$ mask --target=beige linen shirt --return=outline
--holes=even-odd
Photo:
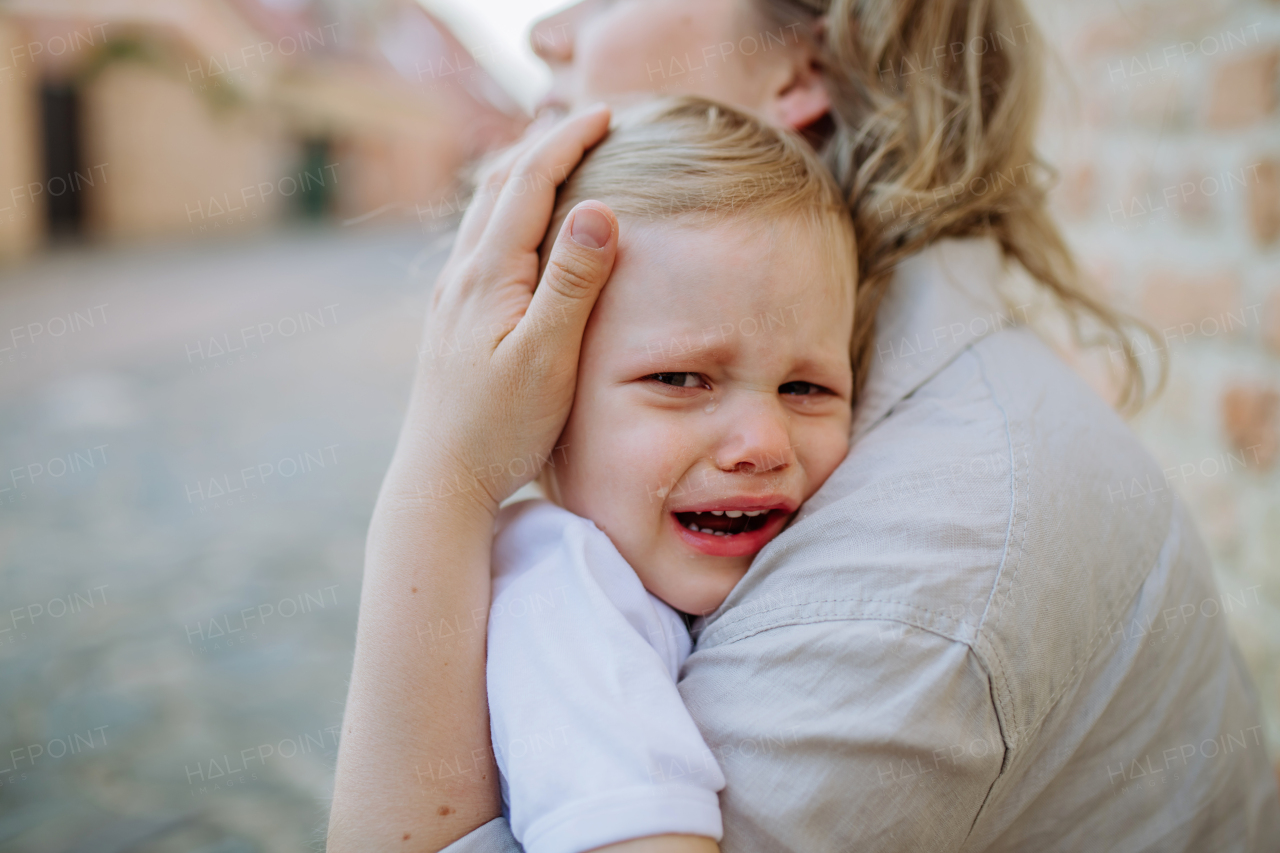
[[[1244,604],[1217,589],[1205,548],[1162,472],[1121,419],[1001,303],[996,287],[1005,274],[998,246],[988,240],[944,241],[901,265],[881,313],[874,365],[855,416],[851,453],[788,529],[765,548],[720,608],[695,626],[696,648],[683,667],[679,690],[728,780],[721,794],[725,853],[860,851],[1280,851],[1280,808],[1253,689],[1229,637],[1227,611]],[[519,851],[501,818],[447,848],[452,853]]]

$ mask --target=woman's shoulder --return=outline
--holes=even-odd
[[[720,610],[700,626],[699,649],[791,623],[861,619],[911,626],[971,647],[999,681],[1059,684],[1072,677],[1129,609],[1144,579],[1168,559],[1167,546],[1186,526],[1159,468],[1119,416],[1028,330],[1010,329],[975,342],[895,404],[856,440],[847,459],[805,507],[794,524],[766,548]]]
[[[805,542],[841,541],[828,555],[856,566],[844,587],[907,600],[922,613],[944,613],[932,624],[953,636],[971,636],[997,614],[1002,596],[1040,597],[1084,583],[1105,594],[1095,602],[1101,619],[1130,598],[1176,526],[1173,496],[1159,467],[1121,417],[996,295],[1006,274],[998,247],[988,240],[947,241],[903,265],[881,313],[877,357],[857,412],[849,457],[802,509],[797,523],[770,547],[774,558],[759,560],[739,590],[745,594],[781,566],[789,576],[805,562],[785,555],[812,552]]]
[[[1003,274],[998,248],[981,241],[947,244],[903,267],[878,318],[878,351],[855,421],[850,454],[785,531],[764,549],[719,610],[697,625],[699,651],[793,625],[829,625],[833,634],[852,621],[906,627],[967,647],[991,680],[992,693],[1017,732],[1095,658],[1150,576],[1169,584],[1208,568],[1201,550],[1178,547],[1196,539],[1159,468],[1120,416],[1015,316],[1000,313],[994,287]]]
[[[1173,496],[1160,469],[1122,419],[1028,330],[1009,330],[977,342],[891,407],[885,416],[856,438],[847,459],[802,509],[795,523],[766,549],[708,626],[756,593],[768,595],[775,585],[810,587],[861,602],[894,600],[911,604],[929,629],[968,638],[997,615],[1002,601],[1033,601],[1083,585],[1098,588],[1097,618],[1105,618],[1131,596],[1155,562],[1175,523]]]

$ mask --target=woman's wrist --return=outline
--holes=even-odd
[[[479,487],[469,483],[461,470],[451,466],[393,465],[384,482],[370,521],[366,544],[365,573],[388,578],[401,577],[411,589],[419,589],[440,604],[457,597],[469,600],[468,612],[488,603],[488,559],[498,505]],[[483,586],[483,594],[475,590],[476,584]]]
[[[502,499],[486,480],[489,468],[483,464],[474,464],[458,455],[447,453],[438,443],[433,447],[423,447],[430,440],[424,435],[421,444],[413,437],[402,436],[382,484],[375,509],[375,515],[428,513],[430,517],[457,520],[485,517],[491,523],[495,519]]]
[[[335,783],[331,849],[337,851],[407,850],[401,839],[412,837],[414,850],[438,850],[500,813],[498,774],[490,748],[484,675],[493,519],[488,501],[467,493],[445,495],[425,488],[425,483],[460,476],[460,470],[433,457],[412,457],[397,453],[379,496],[369,528],[355,657]]]

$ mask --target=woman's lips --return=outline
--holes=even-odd
[[[681,522],[676,512],[669,512],[670,521],[680,539],[697,551],[710,556],[730,557],[753,556],[782,531],[792,511],[782,508],[775,508],[768,511],[768,517],[764,524],[758,529],[730,535],[719,535],[692,530]]]

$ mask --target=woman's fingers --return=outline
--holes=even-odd
[[[550,113],[542,113],[526,128],[522,138],[495,156],[482,170],[472,199],[460,225],[455,244],[468,253],[480,241],[503,188],[509,179],[513,169],[517,162],[560,124]]]
[[[537,364],[559,363],[572,369],[576,367],[586,323],[600,293],[612,271],[618,246],[619,227],[615,216],[605,204],[597,201],[586,201],[576,206],[567,217],[552,248],[544,274],[523,317],[509,338],[520,352],[522,358]]]
[[[461,221],[455,243],[458,250],[469,252],[477,245],[485,230],[503,185],[507,180],[516,161],[535,144],[539,136],[529,136],[519,141],[500,153],[483,169],[467,209]]]
[[[557,187],[582,158],[584,152],[602,138],[608,127],[609,111],[603,105],[548,127],[544,123],[533,126],[526,138],[501,155],[487,171],[460,226],[447,269],[437,280],[432,299],[432,310],[479,286],[483,288],[512,283],[512,279],[491,274],[496,269],[537,269],[537,254],[551,218]],[[527,296],[536,283],[532,275],[518,274],[517,279]],[[478,278],[465,272],[469,269],[485,269],[491,272]]]
[[[500,253],[536,252],[544,237],[553,209],[557,187],[579,163],[587,150],[598,142],[607,132],[610,113],[606,106],[601,105],[564,121],[540,139],[516,161],[499,195],[481,240]]]

